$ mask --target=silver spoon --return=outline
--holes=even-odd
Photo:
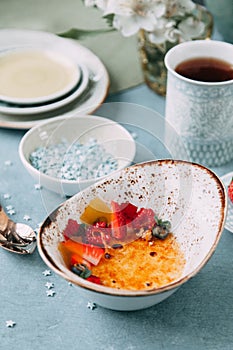
[[[30,226],[20,223],[16,223],[11,220],[4,211],[0,203],[0,246],[8,251],[20,254],[31,254],[35,250],[36,246],[36,235]]]

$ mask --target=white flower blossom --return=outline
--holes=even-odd
[[[145,30],[150,31],[152,30],[157,19],[165,14],[165,5],[162,1],[158,0],[118,0],[120,1],[113,0],[109,0],[106,10],[103,15],[114,14],[113,27],[121,31],[124,36],[130,36],[137,33],[141,29]]]
[[[84,0],[84,3],[86,7],[93,7],[95,6],[100,9],[104,11],[105,11],[108,1],[109,0]]]
[[[148,37],[151,43],[158,44],[164,43],[163,42],[167,39],[165,35],[167,28],[168,25],[173,24],[173,21],[170,20],[170,21],[166,18],[159,18],[154,26],[154,29],[148,35]]]
[[[95,0],[85,0],[84,3],[86,7],[93,7],[95,4]]]
[[[108,0],[96,0],[95,2],[97,7],[102,10],[105,11],[107,7],[108,3]]]
[[[199,36],[204,32],[205,24],[195,17],[194,12],[196,5],[192,0],[84,0],[85,5],[89,7],[94,6],[102,10],[103,16],[112,15],[113,19],[112,24],[113,27],[121,32],[123,36],[130,36],[136,34],[141,28],[148,32],[149,39],[152,43],[159,44],[166,41],[173,42],[188,40]]]
[[[181,35],[183,40],[189,40],[200,36],[203,32],[205,28],[205,26],[203,22],[201,22],[190,16],[190,17],[187,18],[183,20],[179,23],[178,28],[181,32],[182,33]]]
[[[194,10],[195,6],[195,4],[190,0],[164,0],[166,7],[166,17],[180,16],[184,16],[185,14],[190,13]]]

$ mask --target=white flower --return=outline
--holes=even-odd
[[[180,10],[182,14],[189,13],[194,10],[196,6],[193,1],[189,0],[181,0],[177,1],[179,2],[179,12]]]
[[[91,7],[95,5],[95,0],[85,0],[84,3],[86,7]]]
[[[108,2],[108,0],[84,0],[84,3],[86,7],[91,7],[96,6],[98,8],[102,10],[105,10]]]
[[[164,15],[166,10],[165,5],[162,1],[158,0],[118,0],[120,1],[113,0],[109,0],[106,10],[103,15],[114,14],[113,26],[117,29],[121,31],[124,36],[130,36],[137,33],[141,29],[149,31],[153,30],[154,24],[158,18]]]
[[[189,40],[193,38],[198,37],[204,32],[205,26],[203,22],[201,22],[190,16],[179,23],[178,28],[182,33],[182,38],[185,40]]]
[[[148,35],[150,41],[155,44],[161,44],[163,43],[167,40],[171,42],[177,42],[181,34],[180,30],[176,28],[176,22],[173,20],[165,18],[160,18],[157,23],[155,27],[154,31],[150,32]]]
[[[185,14],[189,13],[194,10],[195,6],[195,4],[190,0],[164,0],[166,5],[166,17],[180,16],[184,16]]]
[[[168,40],[170,42],[174,43],[178,41],[181,35],[181,31],[178,29],[174,27],[170,27],[172,28],[167,28],[166,33],[165,31],[165,36],[166,40]]]
[[[153,31],[151,31],[148,35],[150,42],[156,44],[160,44],[164,42],[167,39],[165,35],[167,25],[172,22],[165,18],[161,18],[159,19],[158,19],[154,27]]]
[[[104,11],[106,10],[108,2],[108,0],[96,0],[95,2],[97,7],[100,9],[102,9]]]
[[[112,15],[112,26],[121,32],[123,36],[130,36],[136,34],[141,28],[148,32],[149,40],[153,43],[160,44],[166,41],[173,42],[178,42],[184,40],[190,40],[199,37],[203,32],[205,28],[205,24],[195,17],[194,12],[196,5],[192,0],[84,0],[86,6],[95,6],[103,11],[103,16]]]

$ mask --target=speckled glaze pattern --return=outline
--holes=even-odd
[[[65,202],[50,215],[44,222],[38,235],[38,247],[40,255],[47,265],[62,277],[79,286],[85,295],[91,297],[98,305],[117,310],[132,310],[141,309],[156,304],[171,295],[175,290],[199,271],[212,255],[219,241],[224,225],[226,214],[226,192],[223,185],[216,175],[203,166],[184,161],[164,160],[160,160],[139,164],[125,169],[77,194]],[[57,248],[58,242],[63,239],[62,232],[70,218],[78,220],[90,201],[97,196],[108,204],[113,199],[119,203],[128,201],[140,207],[152,208],[160,218],[171,220],[172,230],[185,255],[186,265],[182,277],[178,280],[161,288],[148,291],[135,291],[119,290],[106,287],[89,282],[72,273],[64,264]]]

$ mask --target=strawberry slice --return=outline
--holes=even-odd
[[[76,220],[70,219],[69,219],[66,227],[63,232],[63,235],[66,240],[73,236],[77,235],[79,231],[80,225]]]
[[[104,249],[92,245],[80,243],[70,239],[66,241],[61,243],[72,253],[78,255],[90,263],[94,265],[98,265],[104,253]]]
[[[102,284],[100,278],[94,275],[89,276],[86,280],[87,280],[94,283],[98,284]]]
[[[112,214],[112,220],[111,224],[112,232],[113,237],[119,240],[124,240],[127,234],[126,219],[124,215],[121,210],[121,206],[117,203],[113,201],[111,202]]]
[[[70,265],[72,266],[76,264],[82,264],[86,266],[87,268],[91,270],[91,264],[86,260],[79,255],[75,253],[76,254],[72,254],[70,261]]]
[[[232,204],[233,202],[233,178],[232,178],[228,187],[228,196]]]
[[[143,208],[138,211],[137,215],[132,224],[135,229],[139,229],[142,227],[149,229],[149,230],[152,229],[155,224],[156,224],[155,215],[154,211],[151,209],[150,209]]]
[[[128,222],[132,221],[136,216],[137,214],[138,207],[128,202],[124,203],[119,205],[119,209],[123,215],[124,215]]]

